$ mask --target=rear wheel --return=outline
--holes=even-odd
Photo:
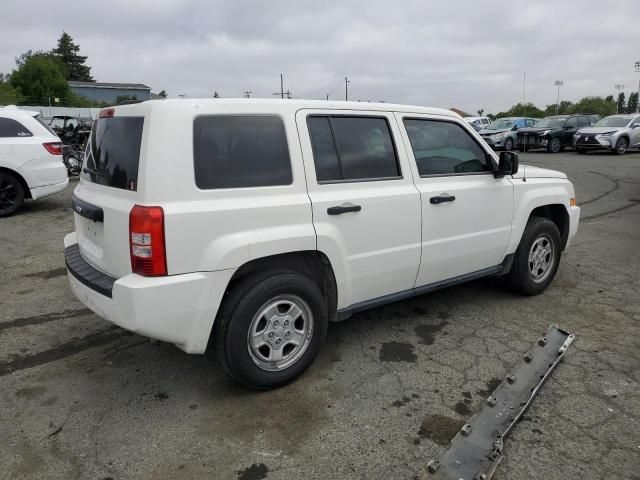
[[[554,278],[558,268],[561,254],[561,239],[559,231],[555,223],[546,218],[532,217],[527,224],[520,243],[516,252],[510,272],[504,277],[512,289],[525,295],[536,295],[545,290]]]
[[[6,217],[11,215],[21,208],[24,201],[24,197],[25,193],[21,183],[15,176],[4,172],[0,172],[0,217]]]
[[[625,154],[629,143],[627,138],[625,137],[621,137],[616,143],[614,151],[616,154],[621,155]]]
[[[325,340],[328,322],[327,303],[316,284],[304,275],[291,271],[279,271],[253,275],[240,281],[232,290],[225,300],[213,333],[217,357],[228,375],[238,382],[250,388],[265,390],[285,385],[301,374],[313,361]]]
[[[550,153],[559,153],[562,147],[561,143],[560,138],[556,137],[553,137],[549,142],[547,146],[547,151]]]

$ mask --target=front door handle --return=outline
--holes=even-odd
[[[430,203],[433,204],[439,204],[445,202],[451,202],[455,201],[456,197],[445,193],[438,196],[430,197]]]
[[[351,203],[347,202],[337,206],[328,207],[327,212],[330,215],[339,215],[345,213],[353,212],[357,212],[361,210],[361,205],[355,205]]]

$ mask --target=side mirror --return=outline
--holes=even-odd
[[[518,153],[510,151],[504,151],[500,153],[499,161],[499,165],[496,177],[502,177],[506,175],[515,175],[518,171],[519,164],[519,160]]]

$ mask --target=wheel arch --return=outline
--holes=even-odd
[[[561,248],[563,251],[568,241],[570,221],[568,212],[563,204],[547,204],[536,207],[532,210],[527,221],[533,217],[546,218],[554,222],[560,233],[562,241]]]
[[[9,174],[15,177],[20,183],[23,188],[24,192],[24,199],[31,199],[31,191],[27,183],[25,178],[17,171],[13,169],[1,166],[0,167],[0,172]]]

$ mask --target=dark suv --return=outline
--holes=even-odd
[[[558,153],[566,147],[572,147],[573,141],[573,136],[578,129],[591,126],[599,120],[599,116],[587,114],[574,114],[572,115],[558,115],[546,117],[538,121],[534,126],[527,128],[522,128],[518,130],[517,140],[518,150],[523,151],[531,149],[546,148],[549,153]]]

